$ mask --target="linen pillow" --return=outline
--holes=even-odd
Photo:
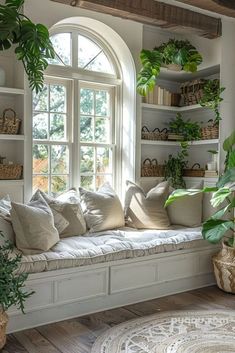
[[[168,196],[169,190],[169,182],[164,182],[160,183],[152,189],[146,194],[141,187],[130,181],[127,181],[127,188],[125,202],[125,210],[127,225],[139,229],[165,229],[169,228],[170,224],[166,209],[164,207],[165,202]]]
[[[9,219],[10,218],[11,202],[9,195],[4,196],[1,200],[0,198],[0,216],[1,216],[6,219]]]
[[[202,193],[191,196],[187,196],[175,201],[167,207],[167,210],[171,223],[175,225],[179,225],[187,227],[195,227],[200,226],[202,222],[203,206],[203,194]],[[203,186],[203,182],[191,188],[192,189],[201,189]],[[170,188],[170,194],[175,190],[172,188]]]
[[[88,227],[90,230],[90,232],[96,232],[122,227],[125,225],[124,212],[120,201],[117,195],[108,182],[101,186],[97,192],[88,191],[82,188],[79,188],[82,203],[84,207],[84,212]]]
[[[48,205],[44,199],[39,195],[38,200],[32,201],[26,205],[18,203],[12,202],[11,216],[13,227],[16,237],[16,244],[17,248],[25,254],[35,254],[47,251],[59,241],[59,235],[57,230],[54,225],[53,215]]]
[[[33,195],[32,199],[37,199],[40,194],[50,207],[54,217],[54,222],[57,229],[61,238],[65,238],[67,237],[83,235],[86,231],[86,222],[80,205],[78,196],[75,190],[71,190],[60,196],[58,200],[50,196],[39,190],[38,189],[34,195]]]

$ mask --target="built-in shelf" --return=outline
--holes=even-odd
[[[146,140],[142,139],[141,142],[142,145],[150,145],[167,146],[180,146],[180,142],[176,141],[171,141],[153,140]],[[190,141],[187,143],[191,146],[198,145],[207,145],[218,144],[220,140],[216,139],[211,139],[209,140],[202,140]]]
[[[22,179],[18,179],[20,180],[0,180],[0,185],[4,185],[8,184],[7,185],[11,184],[19,186],[24,186],[24,180]]]
[[[24,89],[15,88],[5,87],[0,87],[0,94],[3,95],[1,94],[8,95],[24,95],[25,92]]]
[[[0,134],[0,140],[5,140],[14,141],[12,140],[19,141],[24,141],[25,139],[25,135],[16,135],[4,134]]]
[[[201,110],[206,109],[200,105],[200,104],[188,106],[179,107],[175,106],[155,105],[157,104],[142,103],[142,108],[145,109],[162,111],[177,112],[184,112]]]
[[[189,181],[194,179],[197,180],[202,180],[210,182],[216,182],[218,179],[218,177],[183,177],[183,178],[186,182],[187,180]],[[141,177],[140,180],[142,181],[157,180],[161,180],[165,177]]]
[[[198,71],[197,71],[193,73],[189,73],[182,70],[180,71],[176,71],[170,70],[166,68],[161,68],[161,70],[159,78],[171,81],[182,82],[188,81],[197,78],[205,77],[210,76],[216,74],[218,74],[220,70],[220,65],[214,65],[216,66],[206,67],[199,67]]]

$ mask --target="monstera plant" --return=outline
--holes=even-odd
[[[145,96],[149,91],[153,90],[160,72],[161,67],[166,66],[173,64],[178,66],[180,70],[183,70],[187,72],[193,72],[197,71],[197,67],[202,63],[202,56],[192,44],[187,40],[181,40],[171,39],[166,43],[162,43],[159,47],[155,47],[152,51],[143,49],[140,54],[141,64],[142,62],[142,68],[138,75],[137,80],[137,90],[141,95]]]
[[[235,256],[235,216],[234,218],[235,205],[235,131],[223,142],[223,148],[226,153],[225,168],[224,172],[220,177],[215,187],[206,187],[201,190],[192,190],[180,189],[173,192],[167,200],[166,207],[177,199],[195,195],[199,193],[213,193],[212,195],[211,202],[212,206],[217,208],[216,212],[207,220],[202,224],[202,236],[212,244],[216,244],[223,241],[223,249],[219,254],[213,257],[214,268],[218,286],[224,290],[230,292],[235,293],[233,282],[234,282]]]
[[[24,68],[29,80],[29,86],[37,92],[41,90],[43,86],[43,73],[48,65],[48,59],[51,59],[55,57],[55,53],[51,41],[50,41],[48,29],[43,24],[35,24],[27,17],[23,13],[23,5],[25,0],[5,0],[5,4],[0,6],[0,51],[7,50],[13,46],[17,59],[22,61]]]

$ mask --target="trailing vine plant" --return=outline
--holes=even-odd
[[[181,113],[177,113],[175,118],[171,119],[168,125],[169,127],[170,132],[173,133],[184,136],[183,137],[184,141],[188,141],[199,140],[201,137],[201,128],[198,122],[194,122],[189,119],[185,120],[183,118]]]
[[[0,6],[0,51],[6,50],[14,46],[15,53],[18,60],[22,61],[26,73],[28,77],[30,87],[38,93],[43,87],[43,80],[44,76],[43,73],[48,65],[48,59],[53,59],[56,55],[49,37],[48,29],[43,24],[34,24],[28,17],[23,14],[23,5],[26,0],[5,0],[5,4]]]

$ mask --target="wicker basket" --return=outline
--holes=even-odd
[[[184,169],[183,172],[183,176],[188,177],[204,177],[205,173],[205,170],[201,168],[199,163],[195,163],[192,167],[191,169]]]
[[[16,117],[16,113],[13,109],[9,108],[3,111],[3,116],[4,117],[0,118],[0,134],[11,134],[15,135],[19,133],[20,126],[21,124],[21,120]],[[11,112],[13,115],[10,117],[5,115],[9,112]]]
[[[3,348],[6,342],[6,329],[8,321],[8,315],[4,312],[0,311],[0,351]]]
[[[8,165],[0,164],[0,180],[16,180],[21,179],[23,171],[23,166],[19,165]]]
[[[205,83],[205,80],[201,79],[197,79],[192,81],[183,83],[180,88],[181,88],[181,94],[183,98],[183,102],[185,106],[190,105],[198,104],[203,95],[203,87]]]
[[[146,158],[143,162],[141,169],[141,176],[144,177],[164,177],[165,167],[164,165],[159,165],[156,159],[150,160],[152,159]]]
[[[217,125],[209,125],[205,127],[202,127],[201,130],[201,138],[202,140],[217,139],[219,138],[219,126]]]
[[[161,130],[159,128],[155,128],[151,133],[149,130],[146,126],[143,126],[142,131],[142,139],[149,140],[167,140],[168,136],[168,130],[165,128]]]

